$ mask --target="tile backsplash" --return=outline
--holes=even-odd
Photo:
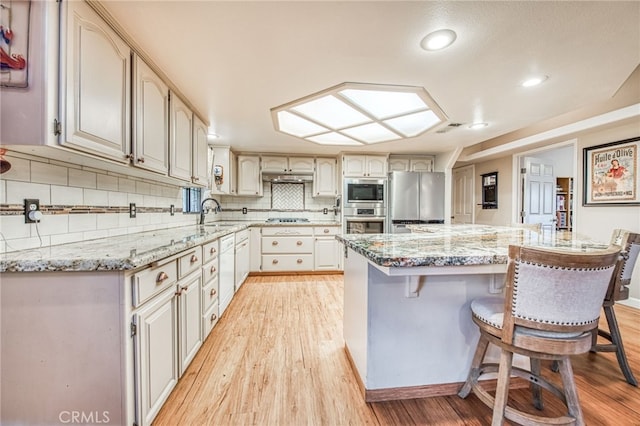
[[[0,253],[160,229],[197,224],[198,214],[182,214],[182,187],[175,185],[162,184],[148,180],[103,170],[75,165],[21,153],[9,152],[3,157],[11,163],[11,169],[0,176]],[[334,198],[312,198],[312,183],[296,184],[295,188],[283,187],[272,190],[272,185],[288,185],[263,182],[264,197],[217,196],[224,210],[219,214],[208,213],[206,221],[225,220],[243,220],[262,221],[272,217],[301,217],[316,221],[338,220],[332,209]],[[44,216],[39,224],[25,224],[24,198],[38,199]],[[129,218],[129,203],[136,203],[137,213],[135,218]],[[170,205],[175,205],[175,216],[170,214]]]

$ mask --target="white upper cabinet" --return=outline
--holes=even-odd
[[[408,158],[390,158],[389,161],[389,172],[400,171],[408,171],[410,170],[410,166],[409,164],[410,162]]]
[[[193,154],[192,165],[193,169],[192,182],[197,185],[202,186],[208,186],[208,142],[207,137],[208,131],[207,127],[198,117],[194,115],[193,120]]]
[[[314,173],[314,157],[293,157],[271,156],[262,156],[262,171],[269,173]]]
[[[170,151],[169,174],[173,177],[190,182],[192,179],[192,158],[193,154],[192,145],[193,114],[183,101],[176,96],[172,94],[170,101]]]
[[[410,157],[389,157],[389,171],[404,171],[425,172],[429,172],[433,171],[434,160],[433,156],[414,156]]]
[[[144,61],[135,55],[133,64],[135,77],[134,84],[134,136],[133,145],[134,149],[133,164],[138,167],[167,175],[168,170],[169,136],[169,115],[168,111],[169,101],[169,88]]]
[[[64,98],[62,103],[65,114],[63,121],[64,133],[60,143],[67,147],[125,163],[130,161],[130,119],[131,49],[85,2],[66,2],[66,33],[63,38],[66,50],[62,58],[66,58],[63,76],[64,84]]]
[[[263,190],[260,166],[260,157],[256,155],[237,155],[237,195],[254,196],[263,196]]]
[[[313,182],[313,197],[333,197],[337,195],[337,160],[334,158],[316,158],[315,172]]]
[[[212,146],[213,157],[213,170],[217,169],[222,175],[217,178],[212,175],[211,182],[211,194],[226,194],[231,195],[235,194],[235,181],[234,177],[235,171],[235,156],[228,146]]]
[[[343,155],[343,174],[347,177],[386,177],[387,173],[387,156],[377,155]]]

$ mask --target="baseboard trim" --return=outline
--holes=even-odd
[[[409,399],[436,397],[457,395],[464,382],[460,382],[432,385],[425,385],[394,388],[372,389],[366,389],[358,373],[351,355],[347,346],[345,345],[344,350],[359,388],[367,403]],[[528,388],[529,382],[521,378],[513,377],[510,381],[510,389]],[[480,381],[480,386],[488,391],[494,391],[497,386],[497,379],[489,379]]]
[[[629,298],[629,299],[615,302],[617,303],[634,308],[639,309],[640,309],[640,299],[636,298]]]
[[[248,276],[278,276],[287,275],[285,276],[294,275],[342,275],[344,271],[338,270],[334,271],[287,271],[275,272],[277,271],[271,272],[250,272]]]

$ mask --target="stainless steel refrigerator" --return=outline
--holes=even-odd
[[[443,172],[390,172],[388,182],[388,231],[392,233],[398,233],[411,232],[405,225],[410,224],[444,223],[444,185],[445,177]]]

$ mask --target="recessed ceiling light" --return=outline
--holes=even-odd
[[[430,51],[440,50],[447,47],[453,43],[456,39],[457,35],[453,30],[447,29],[443,29],[432,32],[423,38],[420,44],[423,49]]]
[[[484,122],[477,122],[479,123],[474,123],[470,125],[469,126],[470,129],[480,129],[488,126],[488,123]]]
[[[540,84],[549,78],[547,77],[549,76],[537,76],[528,79],[522,82],[521,85],[523,87],[532,87]]]

